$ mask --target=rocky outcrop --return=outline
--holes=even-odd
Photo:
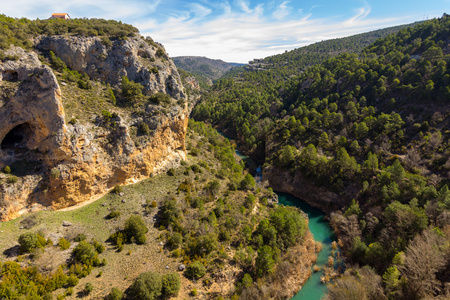
[[[62,36],[43,36],[35,40],[36,47],[41,50],[52,51],[66,63],[70,68],[82,73],[86,73],[92,78],[97,78],[102,81],[114,85],[119,84],[122,76],[127,76],[129,80],[141,83],[144,87],[144,91],[148,95],[158,92],[165,93],[178,100],[186,97],[178,72],[173,62],[167,55],[162,45],[149,40],[142,39],[141,37],[133,37],[122,40],[117,39],[108,42],[98,37]]]
[[[143,107],[138,107],[139,114],[130,109],[119,110],[107,124],[98,116],[89,122],[70,124],[64,122],[64,98],[55,75],[49,67],[41,64],[36,54],[14,47],[4,54],[15,59],[0,64],[0,144],[0,167],[13,166],[13,174],[0,177],[0,221],[10,220],[26,212],[47,209],[58,209],[77,204],[104,194],[115,185],[135,182],[179,165],[185,157],[185,138],[189,111],[183,86],[174,64],[166,55],[162,47],[154,42],[149,43],[138,37],[122,41],[113,41],[112,46],[105,46],[98,37],[44,37],[37,39],[39,49],[52,50],[71,68],[87,73],[93,79],[99,79],[114,85],[119,83],[122,75],[143,85],[148,95],[158,92],[170,95],[172,100],[163,107],[148,103]],[[148,125],[148,133],[136,140],[136,127],[144,123]],[[18,166],[33,166],[17,174]]]
[[[2,84],[0,103],[0,139],[2,151],[0,151],[0,164],[7,164],[16,156],[24,153],[15,153],[14,148],[20,151],[33,150],[47,154],[42,158],[48,161],[62,159],[65,155],[63,151],[65,141],[64,136],[66,129],[64,121],[64,112],[61,101],[61,91],[54,75],[50,68],[40,63],[35,53],[28,53],[17,47],[13,47],[5,53],[11,57],[15,57],[15,60],[9,60],[0,65],[0,80]]]
[[[323,187],[319,187],[315,185],[309,180],[303,176],[301,172],[292,173],[288,171],[273,167],[263,168],[263,181],[267,180],[272,188],[277,191],[291,194],[301,199],[310,205],[319,209],[327,213],[334,211],[345,205],[346,201],[344,197],[341,197],[335,193],[334,193]]]

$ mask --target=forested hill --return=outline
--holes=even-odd
[[[244,72],[242,76],[218,81],[193,112],[194,119],[208,121],[236,137],[245,152],[264,161],[265,171],[302,180],[309,189],[325,190],[339,200],[329,209],[332,223],[337,233],[349,268],[359,271],[347,273],[330,290],[330,299],[337,299],[347,293],[358,293],[356,298],[391,299],[419,299],[430,296],[449,296],[445,283],[450,281],[450,193],[449,189],[450,167],[450,46],[450,17],[444,14],[442,18],[428,21],[403,29],[366,47],[358,54],[344,53],[309,68],[286,81],[280,80],[281,69],[255,72]],[[376,271],[358,270],[356,265],[368,265]]]
[[[180,56],[178,57],[173,57],[173,60],[177,67],[189,72],[197,76],[202,76],[210,79],[211,80],[216,80],[223,76],[224,74],[232,68],[241,64],[230,63],[217,59],[212,59],[204,57],[196,56]]]

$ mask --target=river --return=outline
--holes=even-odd
[[[333,232],[329,224],[325,219],[325,214],[321,211],[311,206],[304,201],[292,195],[275,191],[278,196],[280,205],[281,204],[298,207],[303,211],[308,214],[309,220],[308,226],[316,241],[319,241],[323,246],[321,251],[318,255],[316,265],[321,267],[327,264],[328,258],[331,254],[332,250],[332,243],[335,239]],[[313,271],[311,276],[303,286],[301,289],[291,300],[319,300],[326,294],[326,285],[321,282],[322,271],[316,272]],[[252,170],[257,180],[261,178],[261,167],[254,168],[253,166],[258,165],[258,163],[243,154],[236,148],[236,154],[241,157]],[[219,132],[223,137],[231,139],[220,132]]]

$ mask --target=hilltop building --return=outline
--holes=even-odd
[[[69,20],[70,18],[69,14],[67,13],[53,13],[51,17],[48,19],[58,19]]]

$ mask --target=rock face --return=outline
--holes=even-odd
[[[66,63],[69,67],[82,73],[86,73],[92,78],[97,78],[104,82],[114,85],[118,84],[123,76],[127,76],[129,80],[141,83],[144,87],[145,91],[148,95],[158,92],[165,93],[176,99],[181,99],[186,97],[178,72],[173,62],[167,55],[162,45],[137,37],[129,38],[125,40],[120,40],[110,41],[110,45],[99,37],[57,36],[46,36],[38,38],[35,42],[38,49],[52,51]]]
[[[291,194],[305,201],[310,205],[319,209],[325,212],[329,212],[334,211],[339,208],[342,201],[345,203],[344,198],[340,197],[336,194],[329,191],[324,188],[315,186],[299,172],[297,172],[293,175],[288,171],[275,168],[265,168],[263,171],[263,181],[268,180],[271,186],[274,190]]]
[[[0,159],[4,164],[12,160],[18,153],[14,153],[13,149],[33,150],[47,153],[46,158],[50,160],[57,160],[65,155],[62,151],[66,129],[64,121],[64,112],[61,101],[61,91],[54,75],[50,68],[40,63],[35,53],[26,53],[22,48],[14,47],[7,51],[6,55],[19,57],[17,60],[10,60],[0,65],[0,78],[3,87],[2,91],[3,95],[0,99],[0,136],[1,146]]]
[[[0,179],[0,221],[10,220],[26,212],[44,209],[58,209],[77,204],[104,194],[115,185],[135,182],[176,166],[185,158],[185,147],[184,143],[188,120],[188,109],[185,92],[176,68],[161,46],[136,37],[123,41],[113,41],[111,45],[106,47],[98,37],[56,37],[40,37],[36,41],[38,49],[54,51],[70,68],[87,73],[91,77],[117,86],[122,75],[143,85],[147,96],[157,92],[171,95],[171,106],[162,108],[157,105],[147,104],[139,109],[139,114],[124,110],[111,118],[111,125],[105,127],[101,120],[72,124],[65,124],[61,89],[53,72],[49,67],[41,64],[36,54],[16,47],[11,48],[4,54],[18,58],[0,64],[0,169],[11,165],[15,172],[24,166],[15,179],[7,178]],[[138,143],[131,133],[133,126],[146,122],[150,131],[144,140]]]

